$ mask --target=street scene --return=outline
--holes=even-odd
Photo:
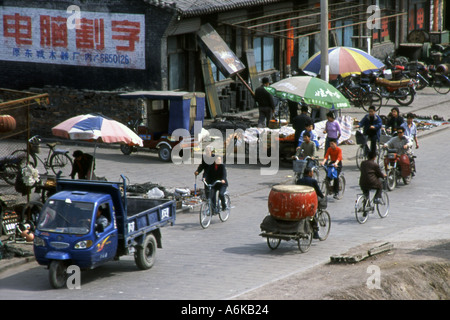
[[[138,1],[131,6],[127,1],[117,1],[66,4],[34,1],[21,6],[7,0],[0,7],[0,43],[0,53],[0,157],[0,300],[185,300],[170,311],[176,315],[202,315],[273,314],[274,309],[261,301],[277,300],[449,300],[450,216],[447,207],[449,174],[446,164],[450,131],[450,53],[446,0],[384,2],[327,0],[315,1],[265,0],[258,1]]]

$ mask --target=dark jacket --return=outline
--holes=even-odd
[[[395,118],[393,117],[388,118],[388,119],[386,127],[391,129],[392,133],[396,131],[399,128],[403,126],[401,125],[405,122],[403,117],[399,116]]]
[[[319,198],[323,198],[324,196],[320,189],[320,188],[316,179],[313,178],[308,176],[303,176],[302,178],[297,180],[296,183],[298,185],[304,185],[313,187],[315,189],[316,193]]]
[[[88,179],[87,175],[88,173],[91,169],[92,161],[94,161],[93,170],[95,170],[95,162],[92,155],[84,153],[81,157],[81,159],[79,160],[74,160],[71,174],[70,175],[73,180],[75,176],[78,172],[78,178],[81,179]]]
[[[294,140],[297,144],[298,143],[300,136],[300,135],[307,125],[313,124],[313,122],[310,116],[309,116],[305,113],[300,113],[302,114],[296,116],[293,120],[292,124],[294,131],[295,129],[295,135]]]
[[[379,140],[381,132],[382,125],[382,121],[380,117],[376,114],[372,120],[368,114],[363,117],[363,119],[359,122],[359,126],[363,128],[363,134],[365,135],[372,136],[376,134],[377,138],[377,140]],[[370,129],[370,125],[371,127],[372,125],[376,128],[374,130]]]
[[[272,95],[266,90],[264,85],[260,85],[255,91],[255,100],[258,104],[258,107],[261,108],[266,107],[270,107],[273,111],[275,107]]]
[[[360,176],[359,184],[362,189],[381,189],[382,187],[381,181],[378,179],[384,177],[384,176],[379,166],[375,161],[370,160],[366,160],[361,163],[360,168],[361,173]]]
[[[227,172],[225,166],[226,165],[221,164],[217,165],[215,164],[211,164],[207,170],[206,175],[206,183],[211,184],[218,180],[225,180],[225,185],[229,186],[228,185],[227,176]]]

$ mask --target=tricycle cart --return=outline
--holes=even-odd
[[[182,142],[181,148],[195,147],[196,143],[196,139],[202,128],[205,114],[205,93],[199,92],[152,91],[137,91],[120,94],[120,98],[136,100],[137,105],[136,114],[139,114],[139,120],[129,122],[129,127],[136,132],[143,141],[144,147],[149,149],[158,151],[159,158],[163,161],[170,161],[173,148],[178,144]],[[190,139],[174,138],[172,135],[176,129],[183,129],[190,134]],[[122,144],[120,150],[127,156],[138,149],[136,147],[132,147]]]

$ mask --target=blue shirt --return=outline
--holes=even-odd
[[[314,142],[317,148],[319,148],[319,144],[318,140],[317,135],[312,129],[310,132],[309,130],[311,141],[313,141]],[[300,147],[303,142],[303,134],[308,131],[306,129],[302,131],[299,138],[297,147]]]

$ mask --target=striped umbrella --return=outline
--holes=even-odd
[[[306,104],[317,105],[331,110],[351,107],[349,101],[344,97],[340,91],[330,84],[320,79],[308,76],[297,76],[284,79],[273,84],[266,88],[271,94],[279,98],[286,99],[296,102],[300,102],[303,99]]]
[[[359,49],[348,47],[333,47],[328,50],[329,72],[330,80],[335,80],[339,74],[344,77],[352,73],[359,74],[362,72],[373,70],[377,70],[385,66],[380,60]],[[318,75],[321,69],[321,52],[318,52],[311,57],[300,67],[302,70],[312,72]]]

